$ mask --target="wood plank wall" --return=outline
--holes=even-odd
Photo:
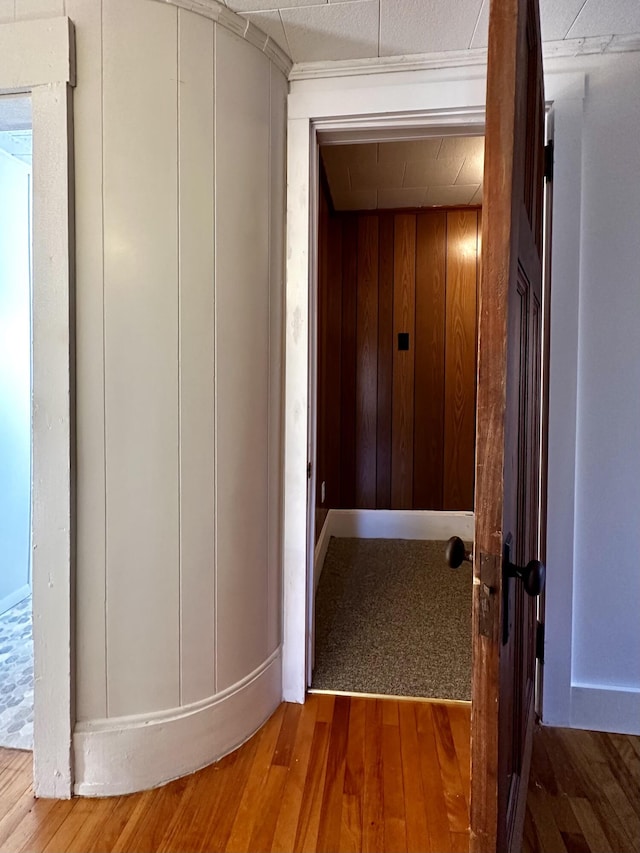
[[[372,212],[333,213],[328,198],[322,192],[320,212],[318,307],[318,409],[317,502],[320,519],[328,508],[473,510],[474,482],[477,284],[478,280],[480,211],[474,208],[438,209],[415,212]],[[409,349],[399,349],[399,334],[409,335]],[[327,486],[324,503],[320,492],[323,480]]]

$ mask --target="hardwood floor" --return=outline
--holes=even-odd
[[[467,850],[469,775],[469,706],[310,694],[305,705],[282,705],[263,729],[236,752],[203,771],[153,791],[99,800],[35,801],[31,794],[31,753],[0,750],[0,851],[26,851],[54,853],[101,851],[253,851],[341,851],[412,851],[446,853]],[[640,850],[640,738],[556,729],[536,730],[523,853],[617,853]]]
[[[566,729],[541,727],[535,731],[522,853],[638,853],[640,849],[640,737]]]

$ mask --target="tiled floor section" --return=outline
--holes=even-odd
[[[0,616],[0,746],[10,748],[33,749],[33,653],[32,630],[32,602],[30,596]]]

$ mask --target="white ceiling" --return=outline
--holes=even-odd
[[[486,47],[487,39],[489,0],[222,0],[227,6],[248,18],[276,41],[295,62],[354,59],[428,53]],[[545,42],[592,37],[623,36],[640,33],[640,0],[540,0],[542,37]]]
[[[321,153],[330,189],[333,205],[336,210],[354,210],[434,206],[482,204],[484,137],[461,137],[437,137],[419,140],[379,143],[321,146]]]

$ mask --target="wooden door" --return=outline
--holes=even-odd
[[[479,294],[479,319],[473,625],[474,658],[472,728],[471,851],[506,851],[520,849],[534,713],[535,637],[535,596],[526,593],[523,578],[507,578],[505,550],[510,541],[510,562],[521,567],[538,556],[539,508],[543,177],[544,173],[544,105],[541,52],[537,0],[491,0],[489,34],[483,223],[483,266]],[[530,592],[540,578],[540,565],[531,565]]]

